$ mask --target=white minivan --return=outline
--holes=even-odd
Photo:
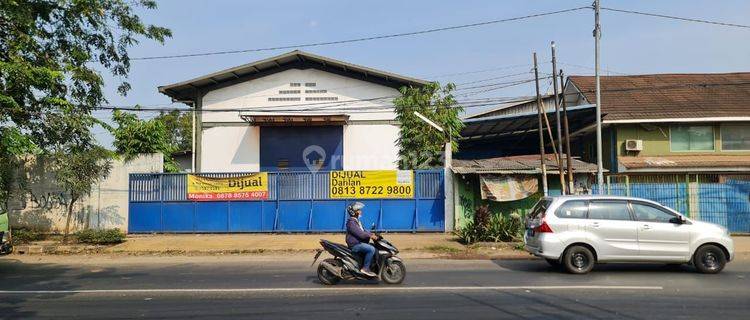
[[[727,229],[715,224],[688,219],[676,211],[652,201],[633,197],[599,196],[574,196],[544,197],[536,205],[527,218],[524,240],[526,250],[536,256],[543,258],[552,265],[561,265],[571,273],[581,274],[589,272],[596,263],[619,262],[651,262],[673,264],[692,263],[700,273],[719,273],[734,256],[733,242]]]

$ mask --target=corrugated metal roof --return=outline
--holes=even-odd
[[[314,68],[355,78],[364,81],[372,82],[396,88],[409,85],[416,86],[426,85],[428,81],[370,68],[298,50],[209,74],[188,80],[158,87],[159,92],[179,100],[194,98],[195,94],[200,91],[204,91],[241,82],[247,81],[292,68]]]
[[[694,171],[750,171],[750,155],[726,155],[704,154],[696,154],[694,155],[654,156],[622,156],[618,157],[618,163],[629,171],[648,172],[646,171],[663,172],[672,170],[681,172],[687,169]]]
[[[539,155],[522,155],[520,156],[512,156],[470,160],[460,159],[453,160],[452,169],[455,173],[463,174],[474,173],[491,173],[514,174],[526,174],[541,173],[541,163]],[[572,163],[574,172],[583,173],[592,173],[597,171],[596,164],[589,163],[573,158]],[[548,173],[557,173],[559,169],[553,154],[547,154],[545,158],[545,163]],[[567,161],[563,155],[563,166],[567,167]]]

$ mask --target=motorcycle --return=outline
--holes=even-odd
[[[397,256],[399,251],[395,246],[376,233],[377,239],[372,242],[377,251],[370,266],[370,270],[378,276],[372,277],[362,273],[360,271],[364,259],[361,255],[353,253],[346,245],[331,242],[327,240],[321,239],[320,243],[323,248],[318,250],[314,258],[313,266],[323,252],[329,252],[334,258],[325,259],[318,264],[317,275],[320,282],[326,285],[334,285],[343,280],[370,280],[377,279],[389,284],[399,284],[404,280],[406,273],[406,269],[402,259]]]

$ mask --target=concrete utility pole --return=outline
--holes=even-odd
[[[554,41],[551,42],[552,60],[552,64],[553,72],[552,76],[554,89],[553,90],[554,96],[556,120],[557,142],[558,147],[557,148],[557,159],[559,175],[561,190],[561,194],[563,195],[567,194],[566,190],[566,186],[564,176],[564,167],[562,159],[562,155],[563,151],[561,126],[560,105],[558,93],[557,71],[556,66],[556,60],[555,43]]]
[[[539,136],[540,158],[543,192],[543,196],[548,196],[548,188],[546,172],[544,142],[544,137],[542,121],[542,113],[547,111],[543,111],[542,101],[540,93],[539,85],[539,81],[537,60],[536,51],[533,54],[533,60],[535,77],[536,91],[537,102],[538,116],[538,130]]]
[[[560,80],[562,88],[562,98],[561,103],[563,111],[564,125],[564,130],[566,149],[567,174],[568,180],[568,190],[569,194],[574,194],[575,191],[571,150],[570,143],[570,137],[568,117],[565,97],[564,86],[564,79],[563,70],[561,69],[559,73]]]
[[[597,146],[596,150],[597,154],[597,177],[598,193],[602,195],[604,190],[603,188],[604,180],[603,175],[602,152],[602,135],[601,112],[601,99],[600,76],[599,72],[600,64],[600,40],[601,36],[600,13],[600,0],[594,0],[595,20],[595,28],[593,33],[595,40],[595,61],[596,103],[596,140]]]

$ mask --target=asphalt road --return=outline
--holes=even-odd
[[[408,272],[406,281],[398,286],[370,283],[348,283],[328,288],[319,284],[309,261],[291,258],[280,261],[269,261],[239,256],[217,257],[116,257],[112,258],[70,257],[12,257],[0,257],[0,318],[76,318],[80,319],[133,318],[202,318],[323,319],[363,318],[368,319],[489,319],[512,318],[537,319],[675,319],[680,318],[747,319],[750,308],[750,257],[740,257],[718,275],[696,274],[691,267],[671,267],[660,265],[601,265],[588,275],[569,275],[550,267],[541,260],[515,261],[418,260],[406,261]]]

